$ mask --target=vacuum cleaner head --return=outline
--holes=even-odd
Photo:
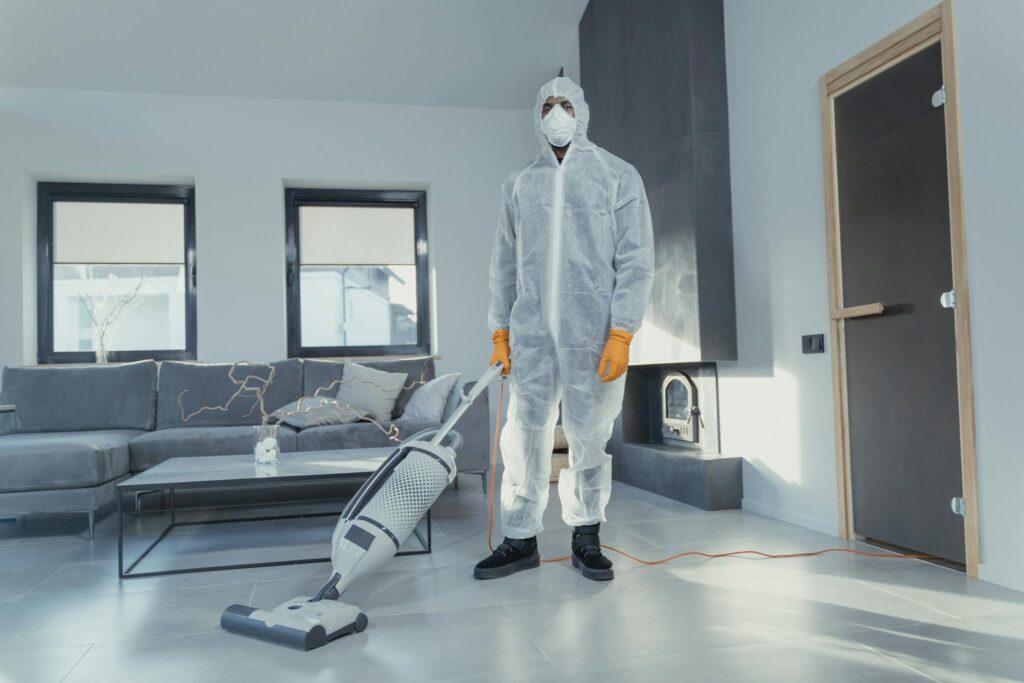
[[[340,636],[363,631],[368,623],[368,617],[355,606],[330,600],[313,601],[311,597],[297,597],[282,604],[270,611],[266,611],[238,604],[229,606],[222,614],[220,623],[222,628],[228,631],[304,650],[310,650],[321,646]]]

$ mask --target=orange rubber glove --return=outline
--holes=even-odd
[[[609,382],[618,378],[626,371],[629,361],[629,347],[633,338],[632,334],[621,329],[611,329],[598,366],[598,374],[603,382]]]
[[[488,365],[493,365],[494,363],[501,362],[503,367],[502,376],[507,376],[511,367],[509,337],[509,329],[498,329],[492,334],[493,346],[493,351]]]

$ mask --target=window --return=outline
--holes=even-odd
[[[286,194],[287,283],[288,291],[288,352],[291,357],[317,357],[429,353],[429,324],[426,234],[426,193],[421,191],[370,191],[287,189]]]
[[[38,183],[38,362],[94,362],[101,350],[109,361],[127,361],[143,359],[194,359],[196,355],[196,301],[194,188],[185,186]]]

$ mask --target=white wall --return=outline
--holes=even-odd
[[[830,533],[837,529],[830,355],[801,355],[800,335],[828,331],[827,280],[818,77],[937,4],[937,0],[869,1],[816,0],[763,3],[759,0],[725,0],[725,13],[740,362],[721,365],[721,408],[724,452],[748,459],[744,470],[745,508]],[[964,182],[971,291],[983,577],[1024,589],[1024,550],[1017,521],[1023,511],[1024,458],[1020,457],[1024,434],[1020,340],[1022,326],[1017,299],[1024,286],[1018,258],[1024,251],[1024,195],[1019,189],[1024,142],[1020,121],[1024,103],[1019,27],[1024,23],[1024,5],[1016,0],[961,0],[956,4]]]
[[[1024,513],[1024,364],[1020,339],[1024,336],[1024,320],[1020,299],[1024,289],[1024,269],[1020,266],[1024,247],[1024,196],[1021,190],[1021,163],[1024,153],[1024,55],[1019,29],[1024,25],[1024,4],[1017,0],[959,0],[956,8],[957,54],[960,91],[961,134],[971,307],[981,534],[981,577],[1024,591],[1024,546],[1020,521]]]
[[[274,360],[286,355],[284,268],[284,186],[311,185],[338,187],[427,189],[428,227],[436,297],[434,306],[440,370],[477,374],[489,356],[490,344],[486,329],[487,265],[503,177],[537,152],[528,101],[521,111],[487,110],[57,90],[0,88],[0,364],[32,363],[35,359],[35,181],[194,182],[196,187],[198,274],[198,354],[201,361]]]
[[[828,333],[828,303],[818,79],[822,74],[933,6],[936,0],[846,2],[841,0],[766,2],[758,0],[725,0],[725,15],[739,356],[739,362],[720,364],[720,407],[724,454],[744,456],[744,507],[832,534],[838,529],[835,477],[830,354],[801,355],[801,334]]]

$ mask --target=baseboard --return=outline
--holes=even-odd
[[[784,510],[746,498],[743,498],[742,505],[743,510],[789,523],[832,536],[837,536],[837,527],[833,524],[814,518]]]
[[[1018,591],[1024,592],[1024,574],[997,568],[981,563],[978,569],[978,578],[984,581],[995,584]]]

